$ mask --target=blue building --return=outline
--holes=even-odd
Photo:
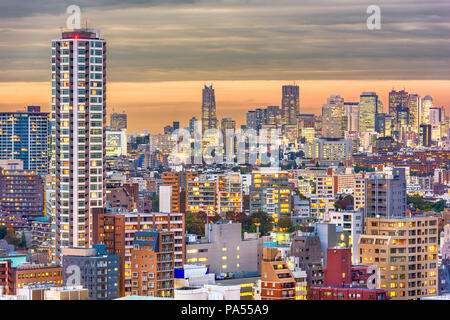
[[[35,171],[39,174],[48,174],[49,164],[50,133],[51,133],[49,117],[49,113],[40,112],[40,107],[36,106],[29,106],[26,111],[20,112],[0,112],[0,159],[8,160],[15,159],[19,159],[23,161],[23,169]]]
[[[64,285],[80,285],[89,290],[89,298],[92,300],[109,300],[119,298],[119,264],[120,256],[115,254],[107,254],[105,245],[94,245],[93,248],[63,248],[62,252],[63,258],[63,281]]]

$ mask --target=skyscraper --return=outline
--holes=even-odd
[[[390,115],[395,117],[397,112],[396,110],[398,107],[403,108],[408,107],[408,94],[409,93],[404,90],[398,91],[392,90],[389,94],[389,115]]]
[[[358,132],[359,130],[359,115],[360,111],[359,104],[358,102],[344,102],[344,114],[347,120],[347,131],[354,132]]]
[[[105,200],[105,187],[104,180],[106,168],[105,156],[106,102],[106,42],[101,37],[100,30],[84,29],[63,32],[60,39],[52,41],[52,201],[53,259],[59,262],[62,248],[71,247],[92,247],[93,243],[92,219],[94,208],[104,208]]]
[[[420,96],[416,94],[410,94],[408,97],[408,104],[410,117],[410,121],[409,121],[411,128],[411,130],[417,133],[418,133],[418,129],[420,124],[420,113],[422,101]]]
[[[203,90],[202,111],[202,130],[203,134],[210,129],[218,129],[218,121],[216,115],[216,109],[215,92],[212,86],[205,86]]]
[[[422,102],[421,110],[420,115],[420,124],[426,124],[426,125],[430,124],[430,117],[429,119],[430,113],[430,109],[433,108],[433,101],[431,96],[430,95],[426,95],[428,96],[425,96]]]
[[[347,126],[346,119],[344,112],[344,98],[338,95],[333,95],[328,98],[327,104],[323,105],[322,110],[323,121],[322,126],[322,133],[325,138],[344,138],[344,132]]]
[[[113,131],[120,131],[123,129],[127,129],[127,114],[123,113],[121,114],[117,113],[113,113],[112,115],[111,113],[110,124],[110,130]]]
[[[378,110],[378,95],[374,92],[363,92],[360,96],[360,113],[359,132],[375,132],[375,120],[376,114],[383,110]]]
[[[19,159],[23,161],[23,169],[35,171],[39,174],[48,174],[49,162],[49,146],[50,130],[49,113],[40,112],[40,107],[34,106],[29,106],[26,111],[20,112],[0,112],[0,159],[7,160]]]
[[[283,120],[283,124],[297,124],[296,116],[300,111],[299,87],[300,86],[294,85],[286,85],[282,87],[282,106]]]

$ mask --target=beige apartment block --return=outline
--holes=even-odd
[[[438,223],[437,218],[427,217],[400,217],[396,218],[365,218],[365,234],[360,236],[358,250],[358,262],[363,265],[377,265],[380,269],[380,288],[388,291],[388,295],[391,299],[408,300],[437,295],[438,270],[437,266],[438,258]]]

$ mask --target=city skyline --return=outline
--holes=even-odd
[[[181,127],[187,127],[192,116],[201,119],[202,88],[206,85],[213,85],[216,94],[217,118],[220,122],[222,118],[230,117],[237,122],[238,126],[245,123],[246,112],[255,108],[271,106],[281,106],[282,92],[282,85],[294,84],[294,81],[262,81],[182,81],[138,83],[108,82],[107,97],[107,119],[108,126],[111,113],[127,113],[129,132],[135,131],[139,133],[146,129],[153,134],[162,133],[164,127],[174,121],[180,121]],[[438,107],[445,106],[446,112],[450,112],[450,81],[440,80],[394,80],[390,81],[376,80],[307,80],[295,82],[300,88],[300,113],[313,113],[317,115],[321,114],[321,110],[330,95],[337,94],[344,98],[346,102],[358,102],[361,92],[376,92],[383,104],[383,112],[388,113],[389,101],[389,93],[392,89],[399,90],[405,89],[409,94],[417,94],[423,98],[427,95],[432,96],[434,105]],[[51,81],[40,83],[30,83],[29,90],[20,95],[15,94],[16,88],[23,87],[23,83],[0,83],[0,95],[4,98],[0,103],[0,111],[18,111],[23,110],[29,105],[40,105],[45,112],[49,112],[51,102],[48,97],[51,90]],[[142,117],[143,109],[149,117]]]

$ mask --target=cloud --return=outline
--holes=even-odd
[[[367,79],[449,79],[450,25],[450,2],[442,0],[419,1],[415,0],[381,1],[371,0],[277,0],[250,0],[120,1],[116,0],[74,1],[39,0],[28,3],[0,0],[0,41],[0,81],[49,81],[50,40],[58,37],[67,17],[64,9],[71,3],[81,5],[83,18],[88,18],[93,27],[102,29],[103,36],[108,42],[108,80],[113,81],[135,82],[140,81],[216,80]],[[368,31],[366,25],[366,7],[372,4],[381,5],[382,29],[378,31]]]

